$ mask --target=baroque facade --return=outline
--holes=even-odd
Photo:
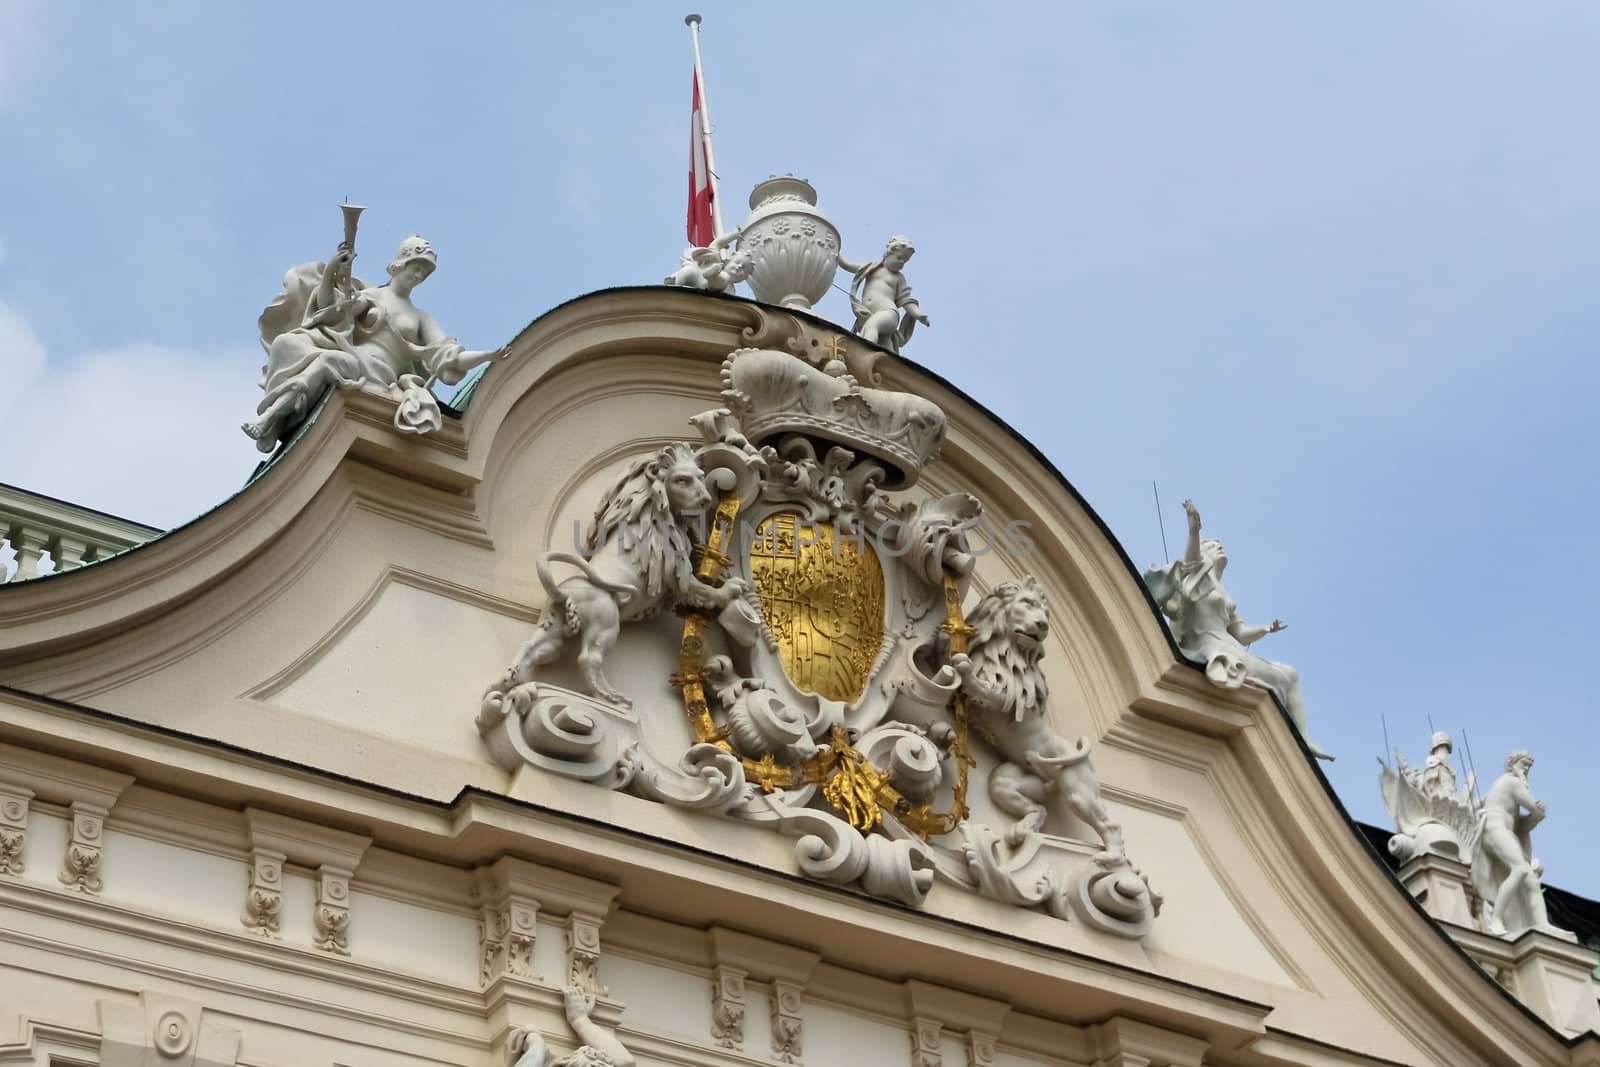
[[[548,311],[503,350],[477,353],[430,334],[423,365],[453,375],[493,358],[456,408],[433,412],[398,363],[378,390],[284,388],[322,341],[290,338],[253,437],[284,441],[242,492],[190,525],[0,594],[0,1061],[40,1064],[460,1065],[850,1063],[985,1067],[1328,1067],[1363,1064],[1600,1064],[1594,953],[1534,920],[1510,939],[1445,906],[1469,883],[1463,857],[1424,847],[1442,836],[1411,815],[1398,879],[1371,851],[1316,772],[1291,669],[1241,651],[1260,635],[1239,623],[1192,508],[1193,560],[1150,586],[1062,474],[976,402],[895,353],[923,317],[899,274],[911,246],[898,237],[860,275],[859,337],[805,313],[698,285],[607,290]],[[396,257],[396,277],[431,251],[425,241]],[[1233,644],[1207,637],[1208,596]],[[761,240],[779,240],[768,188]],[[892,270],[881,310],[868,294]]]

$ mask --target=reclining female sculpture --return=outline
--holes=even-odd
[[[470,369],[504,354],[506,350],[470,351],[444,333],[429,314],[411,303],[411,293],[434,271],[438,258],[428,242],[415,234],[404,239],[388,269],[389,283],[371,288],[350,273],[354,258],[352,225],[330,261],[293,268],[285,277],[284,290],[260,316],[261,341],[269,356],[260,383],[265,394],[258,407],[258,417],[241,426],[263,452],[269,452],[299,424],[328,389],[367,386],[382,390],[398,402],[394,426],[405,433],[425,433],[440,428],[443,416],[429,388],[434,380],[455,385]]]

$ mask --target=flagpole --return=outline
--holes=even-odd
[[[699,26],[703,17],[698,13],[690,13],[684,20],[691,32],[694,57],[694,73],[700,101],[701,120],[704,127],[703,140],[712,197],[714,235],[720,239],[724,231],[721,208],[720,188],[712,142],[708,100],[703,71],[699,33]]]

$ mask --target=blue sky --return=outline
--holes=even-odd
[[[1178,543],[1185,495],[1230,547],[1229,584],[1247,620],[1291,622],[1259,648],[1302,669],[1315,738],[1341,758],[1327,772],[1355,816],[1383,822],[1375,775],[1385,715],[1392,740],[1420,761],[1429,726],[1466,731],[1485,778],[1515,746],[1539,756],[1532,782],[1552,812],[1535,841],[1552,883],[1600,897],[1590,775],[1597,751],[1594,615],[1580,579],[1595,545],[1600,246],[1600,7],[1579,3],[1024,3],[768,5],[704,3],[708,85],[730,224],[754,181],[789,170],[813,180],[855,259],[904,231],[920,248],[907,273],[933,320],[908,349],[1028,435],[1072,479],[1141,566],[1162,558],[1150,481],[1160,481],[1169,540]],[[0,478],[156,524],[182,522],[236,489],[257,457],[236,427],[256,403],[255,319],[289,265],[325,256],[338,239],[338,200],[367,203],[358,271],[375,276],[398,239],[415,229],[435,243],[442,264],[418,300],[470,347],[495,347],[547,308],[596,287],[659,281],[682,248],[690,68],[682,11],[668,5],[228,5],[194,2],[130,5],[0,0]]]

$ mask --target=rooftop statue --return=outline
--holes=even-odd
[[[1396,752],[1397,769],[1392,769],[1381,759],[1380,788],[1385,804],[1398,831],[1388,844],[1390,851],[1401,863],[1419,854],[1430,852],[1453,858],[1464,858],[1469,854],[1477,833],[1477,806],[1472,798],[1473,781],[1458,790],[1456,775],[1449,760],[1453,742],[1447,733],[1437,732],[1431,737],[1430,754],[1423,768],[1412,768],[1400,752]]]
[[[1273,692],[1282,703],[1307,746],[1318,759],[1333,760],[1309,739],[1305,705],[1297,671],[1293,667],[1255,655],[1248,648],[1262,637],[1288,628],[1279,618],[1264,627],[1245,624],[1221,581],[1228,559],[1222,541],[1212,538],[1201,540],[1201,517],[1191,500],[1183,504],[1188,518],[1188,540],[1184,556],[1174,564],[1146,569],[1144,577],[1154,599],[1172,623],[1175,638],[1185,655],[1204,663],[1207,677],[1219,687],[1234,688],[1249,682]]]
[[[514,1067],[634,1067],[636,1059],[615,1036],[594,1023],[591,1018],[595,1005],[595,997],[571,985],[563,989],[564,1007],[566,1018],[574,1033],[583,1044],[572,1052],[550,1059],[544,1037],[536,1027],[517,1027],[512,1032],[509,1047]]]
[[[719,239],[708,247],[691,248],[684,250],[678,271],[664,280],[664,284],[724,293],[734,293],[737,283],[748,280],[755,266],[749,252],[741,250],[729,252],[726,245],[738,237],[737,232]]]
[[[898,354],[903,346],[908,343],[916,324],[931,325],[930,319],[923,313],[902,271],[916,250],[908,238],[899,235],[889,238],[882,257],[867,264],[855,264],[840,256],[839,267],[854,274],[850,295],[855,317],[854,331],[864,339]]]
[[[438,257],[430,244],[417,234],[405,238],[387,269],[390,282],[372,287],[353,275],[355,220],[361,209],[346,206],[346,235],[329,261],[298,266],[286,273],[283,292],[259,316],[261,342],[268,355],[260,385],[264,392],[256,417],[241,427],[262,452],[269,452],[299,424],[328,390],[362,388],[386,394],[396,401],[395,427],[403,433],[427,433],[443,425],[440,409],[429,388],[435,380],[455,385],[474,367],[505,354],[506,349],[472,352],[444,333],[432,317],[412,302],[412,292],[435,271]]]
[[[1485,927],[1492,934],[1513,938],[1528,930],[1536,929],[1572,940],[1573,934],[1550,925],[1542,892],[1542,866],[1533,855],[1530,831],[1546,817],[1546,806],[1532,795],[1528,777],[1535,758],[1528,752],[1520,749],[1507,755],[1504,772],[1489,791],[1480,814],[1477,836],[1471,851],[1471,873],[1473,888],[1482,901],[1493,908],[1486,916]]]

